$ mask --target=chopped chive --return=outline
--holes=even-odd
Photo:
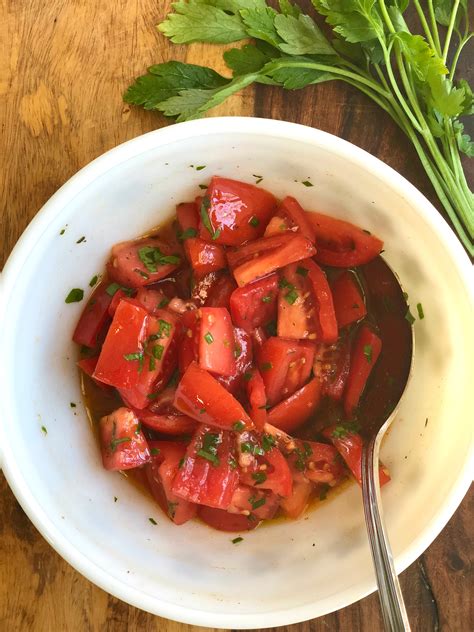
[[[155,518],[149,517],[149,522],[153,525],[157,525],[157,522],[153,519]]]
[[[306,187],[312,187],[314,186],[310,181],[306,180],[301,182],[303,183],[302,184]]]
[[[235,544],[239,543],[243,541],[243,537],[239,537],[241,536],[237,537],[231,540],[232,543]]]
[[[89,286],[92,287],[97,283],[98,279],[98,275],[94,275],[91,279],[89,283]]]
[[[127,443],[132,441],[130,437],[123,437],[121,438],[112,438],[111,442],[110,443],[110,447],[112,452],[115,452],[117,446],[123,443]]]
[[[47,435],[48,432],[47,429],[43,424],[41,427],[41,431],[42,431],[44,435]]]
[[[266,504],[266,499],[265,497],[258,499],[254,496],[253,496],[248,499],[250,504],[251,504],[253,510],[255,510],[262,506]]]
[[[191,227],[187,229],[186,230],[179,233],[178,237],[180,241],[184,241],[190,238],[193,238],[197,236],[197,229]]]
[[[141,352],[135,352],[133,353],[125,354],[123,355],[124,359],[128,361],[132,361],[136,360],[140,361],[143,356],[143,353]]]
[[[170,337],[171,331],[171,323],[162,319],[159,319],[159,329],[158,334],[159,338],[168,337]]]
[[[83,236],[75,242],[78,244],[79,244],[86,241],[86,240],[85,236]]]
[[[240,446],[241,452],[244,453],[253,453],[253,447],[251,443],[249,442],[242,442]]]
[[[417,308],[418,316],[420,320],[424,319],[424,313],[423,308],[421,303],[417,303]]]
[[[156,362],[155,357],[151,356],[150,355],[149,362],[148,370],[153,372],[156,368]]]
[[[262,298],[262,302],[265,303],[270,303],[272,300],[272,295],[267,295]]]
[[[181,261],[180,257],[176,255],[164,255],[158,247],[144,246],[138,250],[138,256],[141,261],[149,272],[157,272],[157,267],[165,265],[179,265]]]
[[[70,402],[70,406],[71,408],[75,408],[77,406],[75,402]]]
[[[151,455],[155,456],[160,454],[160,449],[155,447],[154,447],[150,450]]]
[[[252,474],[252,478],[255,480],[256,484],[260,484],[265,482],[267,479],[267,475],[262,471],[257,471],[259,472],[255,472]]]
[[[279,281],[278,285],[280,289],[287,288],[290,290],[295,289],[295,286],[289,282],[283,277],[279,280]]]
[[[82,301],[84,296],[84,292],[82,289],[78,288],[73,288],[66,297],[65,302],[67,304],[78,302]]]
[[[65,232],[66,229],[64,228],[62,229],[61,229],[59,234],[62,236]]]
[[[158,308],[163,309],[161,308],[165,308],[170,302],[170,299],[166,297],[162,299],[158,305]]]
[[[266,362],[260,365],[260,370],[263,371],[267,371],[272,369],[273,368],[273,364],[270,362]]]
[[[254,227],[258,227],[260,223],[259,219],[255,216],[252,216],[249,221],[248,223],[252,226]]]
[[[296,273],[301,276],[306,277],[308,274],[308,269],[304,267],[300,266],[299,265],[296,269]]]
[[[153,357],[158,360],[161,360],[163,355],[164,349],[165,348],[161,345],[154,345],[152,351]]]
[[[217,455],[211,453],[203,449],[201,449],[197,451],[197,455],[211,462],[214,466],[218,466],[220,462],[218,457],[217,456]]]
[[[195,167],[196,171],[200,171],[206,168],[206,165],[200,165]]]
[[[235,431],[240,433],[241,432],[245,429],[246,425],[242,420],[238,420],[232,426]]]
[[[298,298],[298,292],[294,289],[291,290],[285,294],[284,298],[291,306],[295,303]]]
[[[363,352],[366,358],[368,363],[372,363],[372,345],[368,344],[363,346]]]
[[[209,332],[207,332],[204,336],[204,338],[207,343],[208,344],[212,344],[214,341],[214,339],[211,333]]]
[[[148,279],[150,278],[148,274],[138,268],[136,268],[135,267],[134,272],[143,278]]]
[[[416,319],[415,318],[411,312],[409,306],[406,312],[405,317],[405,318],[409,323],[412,326]]]

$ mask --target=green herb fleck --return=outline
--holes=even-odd
[[[43,424],[41,427],[41,431],[42,431],[44,435],[47,435],[48,432],[47,429]]]
[[[208,185],[204,184],[199,184],[199,188],[203,190],[206,190],[208,187]]]
[[[160,449],[158,448],[155,447],[151,448],[150,452],[152,456],[155,456],[160,454]]]
[[[164,337],[168,337],[169,339],[171,332],[171,323],[163,319],[159,319],[158,324],[159,322],[158,339],[160,339]]]
[[[302,184],[306,187],[311,187],[315,186],[308,180],[304,180],[306,181],[302,181]]]
[[[220,231],[215,231],[211,223],[209,216],[208,211],[211,205],[210,199],[206,194],[202,199],[200,210],[200,214],[202,222],[205,227],[214,241],[220,235]]]
[[[273,368],[273,364],[270,362],[266,362],[260,365],[260,370],[264,372],[267,371],[271,370]]]
[[[372,354],[373,350],[372,349],[372,345],[368,344],[366,344],[365,346],[364,344],[363,351],[365,358],[366,356],[367,361],[369,364],[372,363]]]
[[[94,275],[91,279],[89,283],[89,286],[92,287],[97,284],[98,279],[98,275]]]
[[[308,274],[308,269],[304,267],[300,266],[299,265],[296,269],[296,273],[301,276],[306,277]]]
[[[197,236],[197,229],[191,227],[187,229],[181,232],[180,232],[178,236],[179,240],[184,241],[190,238],[193,238]]]
[[[203,414],[206,413],[206,408],[202,408],[199,410],[199,414]]]
[[[267,479],[267,475],[262,471],[257,471],[259,472],[254,472],[252,475],[253,480],[255,480],[256,484],[260,484],[264,483]]]
[[[232,543],[235,544],[242,542],[244,540],[243,537],[239,537],[241,536],[237,537],[231,540]]]
[[[250,381],[252,377],[252,373],[250,372],[245,372],[243,376],[244,381]]]
[[[111,283],[106,289],[106,293],[110,296],[114,296],[117,291],[121,289],[121,286],[117,283]]]
[[[272,300],[272,295],[267,295],[262,298],[262,302],[265,303],[270,303]]]
[[[78,288],[73,288],[66,297],[65,302],[67,304],[73,303],[82,301],[84,296],[84,292],[82,289]]]
[[[158,308],[162,309],[166,307],[170,302],[170,299],[166,297],[164,297],[160,302],[158,305]]]
[[[180,257],[176,255],[164,255],[158,247],[144,246],[138,250],[138,255],[140,259],[149,272],[157,272],[157,267],[164,265],[179,265],[181,261]]]
[[[66,229],[64,228],[62,229],[61,229],[59,233],[61,236],[64,235]]]
[[[251,505],[253,510],[255,510],[262,506],[266,504],[266,499],[267,498],[263,497],[259,499],[255,496],[251,496],[248,500]]]
[[[204,435],[201,448],[197,451],[197,455],[211,462],[215,466],[219,466],[219,459],[217,455],[218,446],[221,441],[221,438],[219,434],[210,432],[208,432]]]
[[[118,499],[115,495],[114,498],[114,503],[116,503]]]
[[[409,323],[412,326],[416,319],[415,318],[411,312],[409,306],[406,312],[405,317],[405,318]]]
[[[252,217],[251,217],[248,223],[252,226],[254,227],[258,227],[260,223],[259,219],[255,216],[254,216]]]
[[[76,406],[77,406],[75,402],[70,402],[70,407],[72,408],[76,408]]]
[[[289,282],[283,277],[279,280],[279,281],[278,285],[280,289],[289,288],[287,289],[291,290],[295,289],[295,286]]]
[[[140,276],[145,279],[149,279],[150,278],[149,275],[140,269],[135,267],[134,272]]]
[[[178,469],[182,469],[182,468],[184,465],[186,460],[184,456],[183,458],[181,458],[178,465]]]
[[[200,165],[195,167],[196,171],[200,171],[206,168],[206,165]]]
[[[214,341],[214,339],[211,333],[209,332],[208,332],[204,335],[204,339],[207,343],[208,344],[212,344]]]
[[[418,316],[420,320],[424,319],[424,314],[423,307],[421,303],[417,303],[417,308]]]
[[[79,244],[86,241],[86,240],[85,236],[83,236],[77,240],[76,243]]]
[[[237,468],[237,462],[233,456],[231,455],[229,455],[228,459],[228,463],[232,470]]]
[[[176,510],[177,505],[178,507],[178,502],[174,502],[168,501],[168,515],[172,520],[175,516]]]
[[[239,358],[242,353],[242,349],[240,345],[236,345],[234,349],[234,356],[237,360]]]
[[[243,432],[246,426],[245,422],[241,421],[243,420],[237,420],[233,425],[233,430],[239,433]]]
[[[164,346],[160,345],[154,345],[152,349],[152,353],[154,358],[158,360],[161,360],[163,355],[164,350]]]
[[[149,521],[151,524],[156,526],[157,524],[157,523],[154,518],[150,517],[149,516]]]
[[[258,184],[263,180],[263,176],[255,174],[253,174],[253,177],[256,178],[256,183],[254,184]]]
[[[268,434],[264,434],[262,437],[262,441],[261,442],[263,450],[266,452],[270,451],[275,445],[276,444],[276,440],[273,436]]]
[[[124,354],[123,356],[125,360],[129,361],[133,361],[137,360],[138,361],[142,360],[143,356],[143,352],[133,352],[135,353]]]
[[[298,292],[294,289],[292,290],[291,290],[285,294],[284,298],[291,306],[295,303],[298,298]]]

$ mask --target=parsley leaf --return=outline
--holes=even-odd
[[[156,272],[158,266],[167,265],[179,265],[181,261],[180,257],[176,255],[164,255],[158,247],[144,246],[138,250],[138,256],[149,272]]]
[[[78,288],[74,288],[72,289],[71,289],[67,296],[65,300],[65,303],[69,304],[74,302],[78,302],[82,301],[84,296],[84,292],[82,289]]]
[[[280,50],[287,54],[294,55],[316,54],[321,55],[334,54],[334,50],[310,16],[301,14],[297,18],[293,16],[280,14],[275,17],[274,24],[279,36],[285,41],[279,45]]]

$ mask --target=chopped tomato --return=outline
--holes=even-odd
[[[97,338],[109,320],[108,308],[112,300],[112,295],[107,292],[109,284],[103,282],[98,285],[89,299],[82,313],[73,335],[73,340],[78,344],[93,348],[97,345]]]
[[[184,247],[187,258],[192,267],[195,274],[200,276],[223,269],[227,266],[226,255],[223,247],[217,244],[211,243],[199,238],[190,238],[185,240]]]
[[[249,332],[258,327],[265,324],[274,319],[276,313],[276,309],[278,293],[278,278],[277,274],[272,274],[264,278],[253,282],[235,290],[230,297],[230,307],[233,323]]]
[[[84,358],[77,362],[77,366],[89,377],[93,380],[95,384],[105,391],[111,391],[112,387],[94,378],[93,376],[98,360],[98,356],[94,357]]]
[[[348,467],[359,484],[362,485],[362,477],[361,470],[363,443],[362,437],[357,433],[347,429],[343,426],[332,426],[323,430],[323,435],[332,442],[339,453],[343,458]],[[390,481],[390,476],[387,469],[380,463],[379,472],[380,487]]]
[[[181,203],[176,206],[176,213],[178,222],[181,229],[181,239],[185,239],[191,237],[196,237],[198,233],[199,215],[199,209],[197,203],[193,202],[189,203]]]
[[[239,479],[235,458],[235,443],[233,433],[201,424],[187,448],[183,464],[177,473],[173,483],[172,490],[174,494],[188,501],[221,509],[227,509],[230,504]]]
[[[181,264],[181,257],[166,243],[158,237],[148,237],[137,240],[119,243],[112,248],[111,260],[106,266],[111,279],[126,287],[139,287],[156,282],[170,275]]]
[[[174,405],[177,409],[202,423],[210,424],[220,428],[230,429],[238,422],[243,422],[248,430],[253,427],[252,421],[238,401],[212,376],[193,362],[189,366],[177,387]]]
[[[201,210],[200,237],[209,241],[213,240],[217,243],[232,246],[238,246],[249,240],[256,239],[262,235],[269,220],[273,213],[276,203],[274,196],[263,189],[250,184],[216,176],[212,178],[201,204]]]
[[[188,367],[193,361],[198,362],[199,358],[199,334],[200,322],[198,316],[198,311],[196,310],[184,313],[181,320],[182,334],[178,352],[179,356],[179,368],[180,374],[184,374]]]
[[[258,490],[254,487],[250,487],[246,485],[239,484],[234,493],[230,505],[227,510],[230,513],[251,515],[260,520],[273,518],[279,506],[279,497],[267,490]]]
[[[307,214],[296,199],[290,196],[286,196],[282,201],[278,212],[289,218],[291,221],[292,225],[298,227],[298,228],[302,235],[314,243],[315,241],[315,230],[312,224],[309,220]]]
[[[202,521],[216,530],[228,532],[241,532],[251,530],[257,527],[262,522],[253,516],[249,516],[241,514],[230,513],[224,510],[204,506],[200,506],[198,514]]]
[[[265,385],[262,377],[258,370],[254,369],[245,376],[245,380],[247,395],[249,403],[249,414],[255,426],[258,430],[262,431],[267,420],[267,412],[266,405],[267,401],[265,391]]]
[[[227,376],[235,374],[236,370],[236,363],[235,358],[236,352],[233,326],[229,312],[224,308],[218,308],[204,307],[199,310],[200,319],[199,340],[199,364],[202,368],[217,374]]]
[[[316,251],[312,243],[302,235],[290,233],[268,237],[254,241],[240,248],[238,252],[228,252],[227,257],[237,283],[241,287],[257,279],[265,276],[286,265],[313,256]]]
[[[287,218],[283,217],[279,215],[275,215],[270,221],[267,226],[265,230],[264,237],[268,237],[274,235],[278,235],[290,229],[290,227]]]
[[[243,483],[263,489],[269,489],[275,494],[281,497],[287,497],[291,495],[292,491],[292,474],[290,468],[286,459],[277,447],[273,447],[263,455],[257,456],[254,466],[249,468],[241,477]]]
[[[340,460],[339,455],[334,446],[319,442],[295,440],[297,446],[290,456],[289,461],[290,465],[293,469],[294,475],[298,480],[302,480],[306,479],[316,483],[326,484],[333,488],[345,476],[345,470]],[[299,477],[297,473],[303,474]]]
[[[148,288],[140,288],[137,293],[135,298],[149,313],[154,314],[159,310],[164,309],[169,304],[170,300],[161,290]]]
[[[382,347],[382,340],[366,325],[362,325],[353,344],[350,363],[350,367],[344,397],[344,410],[348,418],[351,418],[363,392],[370,374],[380,354]]]
[[[259,327],[255,329],[254,329],[252,333],[252,338],[255,349],[258,350],[261,348],[268,337],[263,327]]]
[[[252,341],[250,335],[246,333],[243,329],[235,326],[234,331],[236,363],[236,370],[231,376],[216,375],[216,379],[225,387],[228,392],[235,394],[239,391],[245,374],[251,366],[253,357],[252,350]]]
[[[341,328],[358,321],[366,316],[367,311],[363,297],[355,275],[349,271],[343,271],[336,279],[331,286],[334,305],[338,327]]]
[[[307,384],[279,403],[268,412],[268,422],[274,426],[286,432],[291,433],[306,422],[319,405],[321,394],[321,383],[316,377]]]
[[[288,497],[281,500],[280,506],[286,516],[296,520],[304,511],[307,508],[313,487],[312,483],[305,481],[294,482],[291,496]]]
[[[168,382],[177,364],[177,346],[178,340],[177,319],[173,314],[160,310],[155,310],[155,316],[148,316],[146,332],[146,338],[141,356],[137,359],[133,356],[132,361],[138,374],[137,384],[129,388],[119,388],[120,393],[131,406],[140,409],[146,408],[150,402],[150,397]]]
[[[355,267],[370,261],[380,254],[383,247],[383,242],[373,235],[349,222],[318,213],[309,212],[308,216],[316,231],[316,245],[317,249],[316,260],[321,264],[337,267]]]
[[[232,276],[226,273],[219,276],[216,279],[210,286],[207,292],[207,295],[204,303],[206,307],[224,307],[230,310],[230,297],[237,286]]]
[[[290,340],[271,336],[263,345],[258,353],[258,367],[264,380],[267,397],[267,403],[272,406],[276,404],[284,398],[288,397],[305,384],[310,375],[314,356],[314,345],[308,342]]]
[[[313,366],[313,374],[321,381],[323,395],[327,395],[334,400],[339,400],[342,398],[349,373],[350,363],[351,347],[349,338],[347,337],[339,338],[337,342],[330,345],[323,343],[316,345],[316,349]]]
[[[108,313],[111,318],[113,318],[116,310],[120,301],[127,298],[127,294],[125,293],[123,289],[118,289],[113,295],[110,303],[108,309]]]
[[[196,429],[197,423],[194,419],[182,414],[174,408],[173,404],[175,393],[175,387],[167,387],[154,398],[150,401],[148,407],[142,410],[134,410],[137,416],[143,425],[157,432],[168,435],[173,435],[192,434]]]
[[[119,304],[101,350],[93,377],[98,380],[117,388],[132,389],[138,385],[140,375],[139,371],[143,361],[143,353],[147,332],[149,315],[144,308],[123,299]]]
[[[140,428],[139,421],[134,412],[122,406],[111,414],[101,418],[99,426],[103,465],[106,470],[124,470],[142,466],[150,460],[150,453],[147,442]]]
[[[166,515],[177,525],[183,524],[196,516],[198,506],[175,495],[172,491],[172,485],[186,451],[186,445],[180,442],[162,441],[154,441],[149,443],[151,458],[146,467],[147,480],[152,494]]]

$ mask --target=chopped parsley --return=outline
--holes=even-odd
[[[98,279],[98,275],[94,275],[91,279],[89,283],[89,286],[92,287],[97,284]]]
[[[364,355],[366,358],[368,363],[372,363],[372,345],[368,344],[366,344],[365,346],[364,344],[363,351]]]
[[[219,459],[217,455],[218,446],[221,441],[220,435],[216,433],[208,432],[204,435],[201,448],[197,451],[197,455],[211,462],[215,466],[219,466]]]
[[[117,283],[112,283],[106,288],[106,292],[109,296],[113,296],[115,295],[117,291],[122,290],[127,296],[131,296],[132,295],[134,290],[130,288],[122,286]]]
[[[85,242],[86,240],[85,236],[83,236],[77,240],[76,243],[79,244]]]
[[[84,292],[82,289],[78,288],[72,288],[65,300],[65,303],[69,304],[71,303],[78,302],[82,301],[84,296]]]
[[[233,425],[233,430],[240,433],[241,432],[245,429],[246,425],[242,420],[237,420]]]
[[[59,234],[62,236],[65,232],[66,229],[64,228],[62,229],[61,229]]]
[[[295,289],[295,286],[289,282],[283,277],[279,280],[279,281],[278,285],[280,289],[287,288],[290,290]]]
[[[256,177],[256,183],[254,184],[258,184],[263,180],[263,176],[255,174],[252,174],[255,179]]]
[[[265,296],[261,299],[263,303],[269,303],[271,302],[273,297],[272,296],[270,293],[269,295]]]
[[[304,267],[300,266],[299,265],[296,269],[296,273],[301,276],[306,277],[308,274],[308,269]]]
[[[273,364],[270,362],[266,362],[260,365],[260,370],[263,371],[268,371],[272,369],[273,368]]]
[[[209,332],[208,332],[204,335],[204,339],[207,343],[208,344],[212,344],[214,341],[214,339],[211,333]]]
[[[44,435],[47,435],[48,432],[47,429],[43,424],[41,427],[41,431],[42,431]]]
[[[156,272],[158,266],[165,265],[179,265],[181,261],[180,257],[176,255],[164,255],[158,247],[144,246],[138,250],[138,254],[139,258],[149,272]]]
[[[251,505],[253,510],[255,510],[262,506],[266,504],[266,499],[267,498],[263,497],[259,499],[255,496],[251,496],[248,500]]]
[[[195,167],[196,171],[200,171],[206,168],[206,165],[200,165]]]
[[[405,318],[408,322],[412,326],[416,319],[415,318],[411,312],[409,306],[406,312],[405,317]]]
[[[75,402],[70,402],[70,406],[71,408],[75,408],[77,406]]]
[[[264,434],[262,437],[262,442],[261,440],[263,450],[266,452],[270,451],[275,445],[276,444],[276,440],[273,436],[268,434]]]
[[[418,316],[420,320],[424,319],[424,314],[423,307],[421,303],[419,303],[418,302],[417,307]]]
[[[291,290],[285,294],[284,298],[291,306],[295,303],[298,298],[298,292],[294,289]]]
[[[114,503],[116,503],[118,499],[115,495],[114,498]]]
[[[135,267],[134,272],[143,278],[148,279],[150,278],[148,274],[138,268],[136,268]]]
[[[154,345],[152,349],[153,358],[159,360],[161,360],[163,355],[164,350],[164,346],[160,345]]]
[[[236,345],[234,349],[234,356],[237,360],[239,358],[242,353],[242,348],[238,345]]]
[[[208,211],[211,205],[209,196],[205,195],[202,199],[200,210],[200,214],[202,222],[204,226],[207,230],[211,236],[213,240],[217,239],[221,233],[220,229],[214,230],[209,217]]]
[[[150,452],[152,456],[155,456],[160,454],[160,449],[158,448],[155,447],[151,448]]]
[[[116,449],[118,445],[123,444],[121,443],[131,442],[131,438],[130,437],[126,437],[118,438],[116,436],[117,426],[116,421],[113,421],[112,430],[112,437],[109,445],[111,452],[115,452]]]
[[[157,336],[158,336],[157,340],[158,339],[165,337],[170,337],[172,324],[167,321],[163,319],[159,319],[159,328]]]
[[[260,222],[257,216],[252,216],[249,221],[248,223],[252,226],[254,227],[258,227],[260,223]]]
[[[198,185],[200,189],[205,190],[208,188],[208,185],[204,184],[200,184]]]
[[[239,536],[231,540],[232,544],[236,544],[242,542],[244,540],[243,537]]]
[[[306,187],[311,187],[315,186],[308,180],[304,180],[306,181],[302,181],[302,184]]]
[[[184,241],[190,238],[193,238],[197,236],[197,229],[191,227],[183,231],[178,234],[178,237],[180,241]]]
[[[130,361],[134,361],[136,360],[140,361],[143,357],[143,352],[133,352],[135,353],[124,354],[123,356],[125,360]]]
[[[267,479],[267,475],[262,471],[257,471],[259,472],[254,472],[252,475],[253,480],[255,480],[256,484],[260,484],[265,482]]]
[[[164,308],[170,303],[170,299],[166,297],[164,297],[160,302],[157,307],[161,309]]]
[[[157,522],[153,519],[155,518],[149,517],[149,522],[153,525],[157,525]]]

